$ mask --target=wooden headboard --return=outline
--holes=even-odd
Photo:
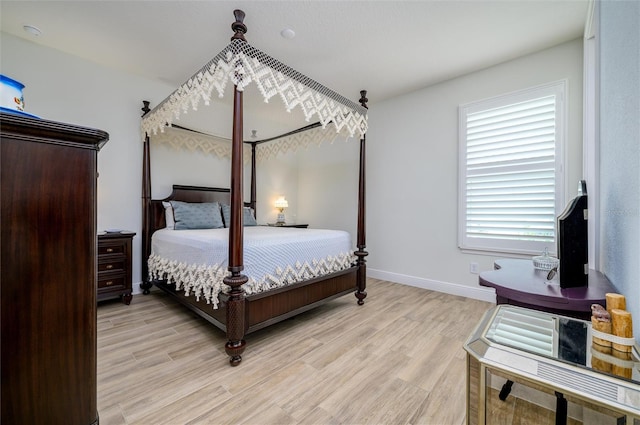
[[[165,214],[165,210],[162,204],[164,202],[173,200],[193,203],[210,202],[217,202],[226,204],[230,204],[230,189],[226,188],[216,188],[192,186],[173,185],[172,193],[164,199],[158,200],[151,200],[150,205],[150,219],[149,238],[157,230],[166,227]]]

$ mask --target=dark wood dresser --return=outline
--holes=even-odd
[[[98,267],[97,290],[97,300],[100,301],[113,298],[121,298],[124,303],[129,305],[132,298],[132,240],[135,235],[135,232],[125,231],[120,231],[116,232],[106,232],[98,235]]]
[[[96,214],[97,152],[109,138],[105,131],[0,112],[0,156],[1,190],[0,194],[1,268],[1,421],[6,424],[45,424],[86,425],[98,423],[96,373],[96,249]]]

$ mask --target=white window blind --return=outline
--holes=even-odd
[[[518,348],[550,357],[557,357],[558,353],[558,336],[556,320],[553,316],[532,310],[517,310],[514,308],[503,308],[498,312],[486,334],[487,338],[501,344]]]
[[[527,254],[538,253],[546,247],[555,252],[555,220],[561,204],[561,149],[563,141],[564,82],[462,106],[460,110],[460,183],[459,246],[464,249]]]

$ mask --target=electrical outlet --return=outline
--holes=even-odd
[[[474,274],[478,274],[479,272],[479,267],[478,263],[474,262],[471,262],[470,265],[469,269],[470,273]]]

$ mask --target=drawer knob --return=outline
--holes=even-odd
[[[114,251],[114,249],[112,248],[108,248],[107,247],[106,252],[110,253]]]
[[[107,281],[106,283],[105,281],[105,286],[109,286],[113,284],[113,281]]]
[[[113,269],[114,265],[113,267],[113,264],[108,264],[107,266],[106,264],[106,269]]]

